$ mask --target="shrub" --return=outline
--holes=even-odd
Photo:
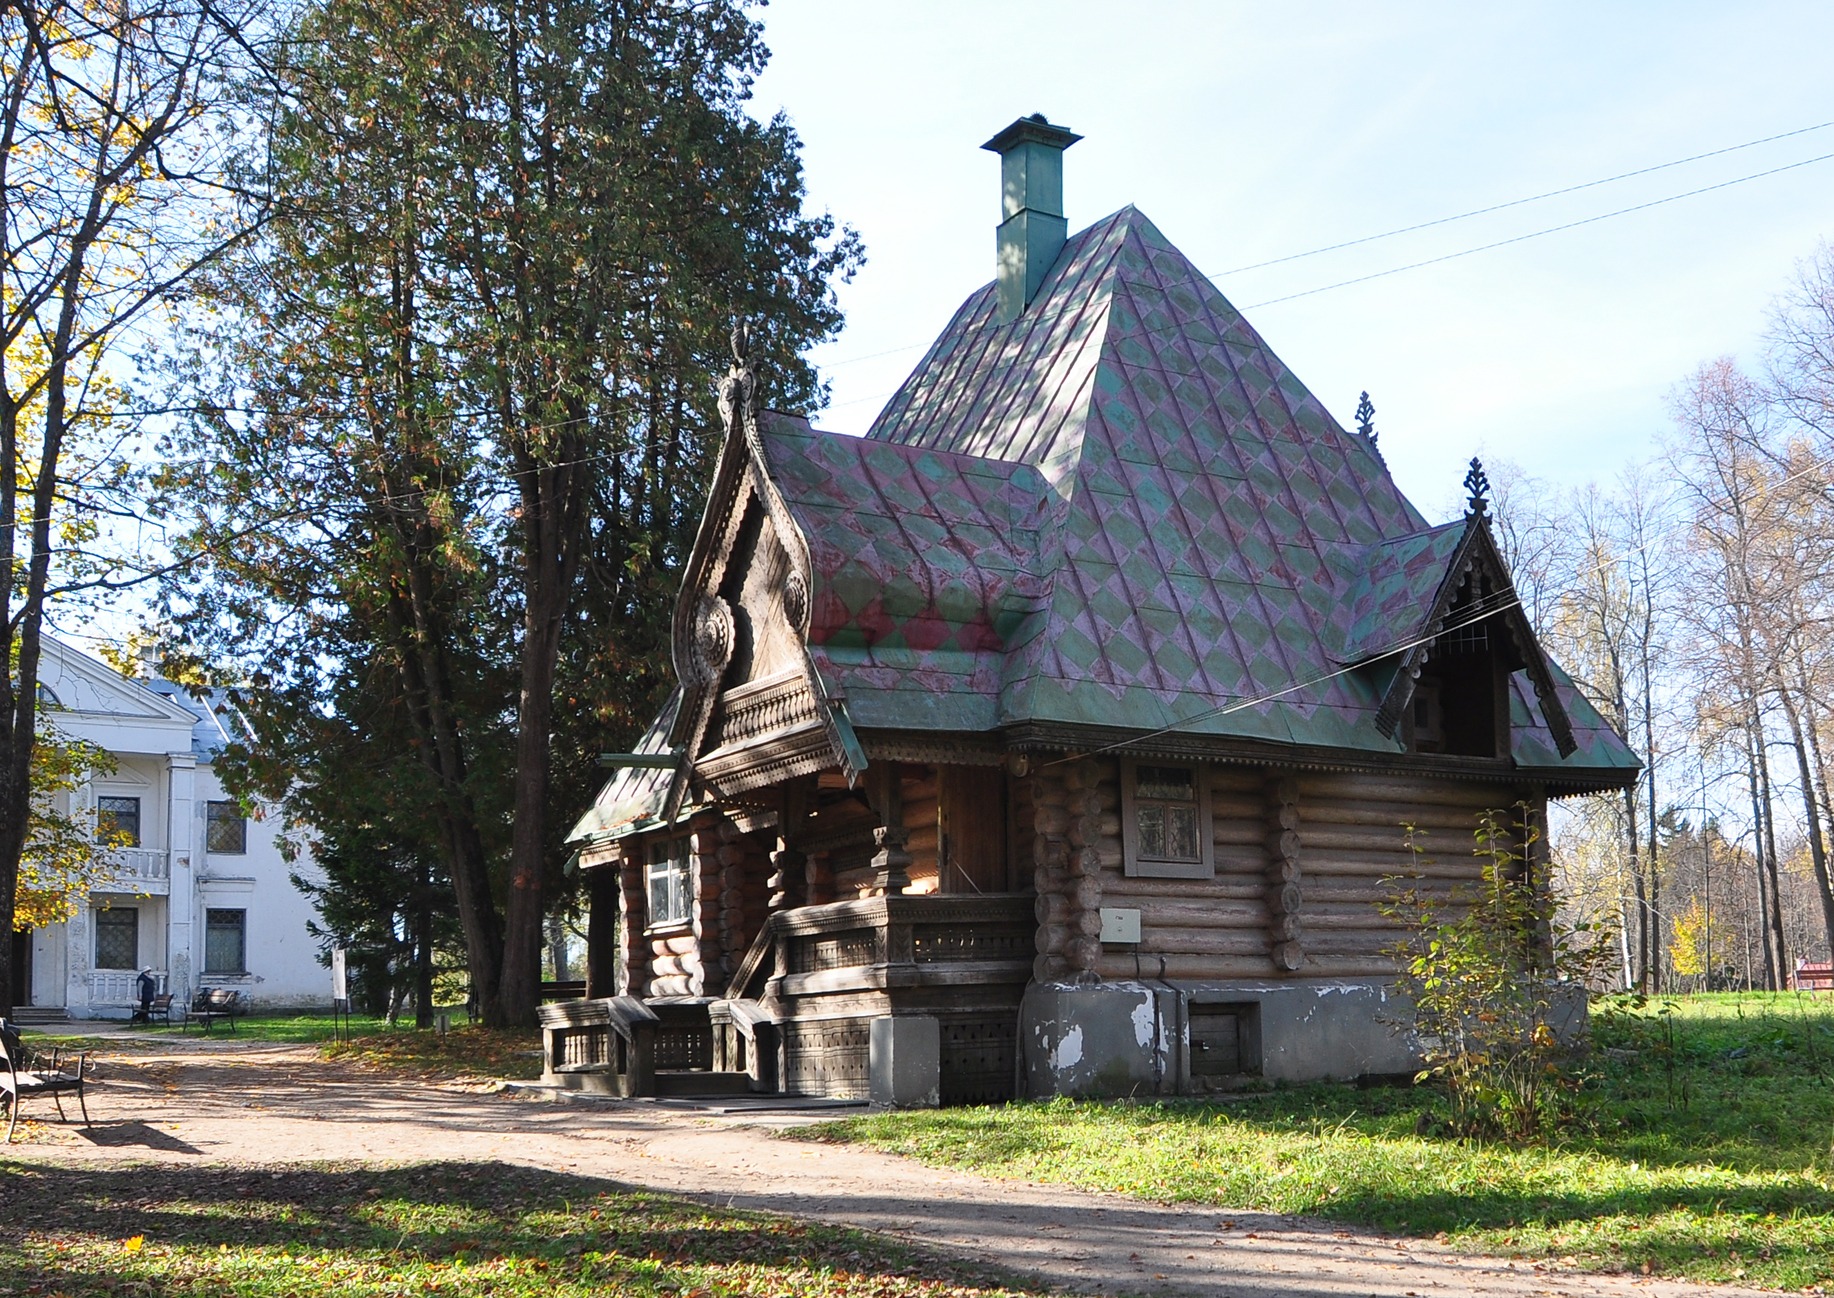
[[[1479,880],[1440,892],[1425,887],[1420,867],[1426,864],[1411,825],[1406,836],[1418,868],[1409,876],[1390,880],[1392,892],[1383,914],[1403,922],[1406,936],[1387,950],[1402,970],[1399,989],[1413,1007],[1411,1024],[1425,1065],[1415,1080],[1440,1082],[1446,1099],[1445,1123],[1456,1135],[1530,1140],[1570,1113],[1578,1085],[1575,1047],[1585,1028],[1585,981],[1609,952],[1591,926],[1563,923],[1548,881],[1534,870],[1537,829],[1525,805],[1513,819],[1487,812],[1476,827],[1474,852],[1483,864]]]

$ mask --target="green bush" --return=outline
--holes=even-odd
[[[1446,1100],[1440,1119],[1454,1135],[1531,1140],[1570,1114],[1580,1085],[1575,1046],[1584,1029],[1584,988],[1609,953],[1591,926],[1564,924],[1548,881],[1534,870],[1537,832],[1525,806],[1513,820],[1488,812],[1477,825],[1474,851],[1483,864],[1479,880],[1438,894],[1423,887],[1420,872],[1392,881],[1394,892],[1382,912],[1404,924],[1407,935],[1388,950],[1403,970],[1399,989],[1413,1008],[1411,1025],[1426,1065],[1415,1080],[1439,1082]],[[1425,864],[1411,826],[1406,839],[1419,865]]]

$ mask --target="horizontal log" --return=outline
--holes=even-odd
[[[1258,789],[1237,794],[1213,792],[1211,800],[1211,815],[1216,820],[1232,819],[1257,820],[1265,816],[1268,805],[1264,792]]]
[[[1260,797],[1266,782],[1264,773],[1257,768],[1221,767],[1211,767],[1208,772],[1209,784],[1213,797],[1232,795],[1247,797]]]
[[[665,996],[686,996],[694,994],[692,980],[685,976],[658,976],[650,978],[648,995],[656,997]]]
[[[1308,917],[1303,917],[1306,925],[1306,944],[1309,952],[1324,955],[1352,955],[1375,959],[1397,943],[1403,931],[1395,928],[1329,929],[1314,925]]]
[[[1132,953],[1117,953],[1112,949],[1105,949],[1096,964],[1096,971],[1105,979],[1163,978],[1186,979],[1240,979],[1273,977],[1277,972],[1273,961],[1266,957],[1181,954],[1140,954],[1137,960]]]
[[[1380,914],[1373,904],[1321,902],[1308,893],[1299,911],[1308,929],[1323,930],[1338,929],[1349,930],[1382,928],[1397,932],[1410,927],[1406,920],[1390,920]]]
[[[698,959],[690,956],[658,954],[651,959],[650,966],[653,977],[677,976],[686,978],[691,977],[700,971]]]
[[[1397,900],[1402,891],[1414,892],[1441,905],[1448,900],[1460,881],[1443,878],[1427,878],[1398,880],[1391,884],[1360,876],[1350,877],[1314,872],[1305,877],[1305,890],[1308,903],[1321,902],[1381,904]]]
[[[1399,973],[1393,962],[1385,959],[1308,951],[1307,961],[1302,973],[1312,976],[1361,977],[1391,982]],[[1397,1006],[1397,1013],[1401,1013],[1403,1004]]]
[[[1261,929],[1267,926],[1271,912],[1263,900],[1236,900],[1190,901],[1152,898],[1142,900],[1134,907],[1140,910],[1143,930],[1172,927]],[[1112,905],[1117,900],[1110,894],[1105,900]]]
[[[1272,936],[1263,930],[1179,927],[1148,929],[1143,928],[1141,947],[1143,953],[1162,954],[1259,956],[1269,952]]]
[[[1234,820],[1215,822],[1212,828],[1212,841],[1219,846],[1231,846],[1238,847],[1263,845],[1268,835],[1268,826],[1265,818],[1256,821]]]
[[[1258,842],[1254,846],[1218,845],[1214,848],[1213,859],[1218,873],[1258,873],[1264,870],[1268,863],[1268,855],[1264,843]]]
[[[1481,811],[1468,808],[1451,808],[1430,804],[1417,804],[1321,801],[1306,803],[1302,809],[1302,824],[1306,826],[1317,824],[1367,826],[1401,832],[1404,826],[1412,824],[1419,831],[1440,838],[1455,835],[1469,838],[1478,827]]]
[[[1266,892],[1266,879],[1260,874],[1235,877],[1219,876],[1214,880],[1185,880],[1130,877],[1109,872],[1102,876],[1105,905],[1135,905],[1147,898],[1169,898],[1197,902],[1211,900],[1245,899],[1260,901]]]
[[[1330,875],[1381,878],[1385,877],[1460,880],[1472,881],[1481,877],[1481,864],[1472,858],[1441,860],[1426,857],[1416,858],[1406,853],[1389,853],[1334,848],[1302,853],[1302,865],[1307,877]]]
[[[1391,775],[1379,777],[1316,775],[1301,778],[1298,783],[1301,803],[1308,804],[1315,800],[1387,802],[1448,807],[1509,808],[1526,796],[1525,791],[1498,784],[1426,779],[1412,780]]]
[[[1060,894],[1041,894],[1035,900],[1034,915],[1038,924],[1062,926],[1068,923],[1072,913],[1072,905],[1070,900]]]

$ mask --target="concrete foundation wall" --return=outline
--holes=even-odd
[[[1409,1010],[1385,982],[1331,979],[1282,981],[1043,983],[1027,989],[1020,1022],[1023,1092],[1034,1099],[1052,1096],[1110,1097],[1201,1092],[1250,1077],[1296,1082],[1407,1074],[1421,1066],[1418,1051],[1408,1030]],[[1223,1077],[1205,1075],[1202,1055],[1193,1063],[1192,1022],[1215,1022],[1218,1013],[1241,1024],[1240,1072]]]

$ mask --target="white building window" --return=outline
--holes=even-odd
[[[118,846],[137,847],[142,843],[141,804],[139,797],[111,796],[98,796],[97,801],[97,826],[99,833],[116,835]]]
[[[684,838],[653,843],[650,847],[647,872],[649,903],[648,925],[656,927],[686,923],[690,918],[692,898],[688,841]]]
[[[231,801],[211,801],[206,804],[206,852],[218,855],[246,855],[247,822],[238,803]]]
[[[95,931],[95,967],[99,969],[125,970],[138,968],[138,907],[112,907],[93,912]]]
[[[225,909],[211,908],[206,910],[204,973],[209,974],[240,974],[246,972],[246,911],[242,909]]]
[[[1214,855],[1207,783],[1200,768],[1186,765],[1124,763],[1122,784],[1124,857],[1125,873],[1131,876],[1181,878],[1213,878]]]

